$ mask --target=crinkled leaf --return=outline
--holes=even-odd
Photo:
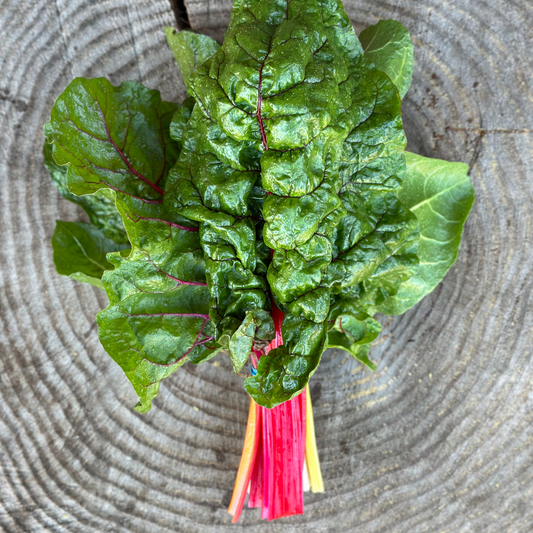
[[[174,114],[169,127],[170,136],[177,145],[180,151],[182,150],[183,146],[184,131],[191,116],[195,103],[195,98],[189,97],[184,100],[182,105],[178,107],[178,108]],[[168,190],[168,182],[166,187]]]
[[[245,318],[235,333],[234,333],[229,342],[229,351],[234,370],[236,373],[240,371],[250,356],[252,350],[261,351],[267,346],[274,336],[275,332],[273,319],[269,313],[263,310],[259,309],[252,311],[247,311]]]
[[[381,327],[368,315],[396,301],[424,269],[418,266],[418,218],[410,212],[434,201],[404,202],[405,144],[400,111],[401,95],[408,89],[412,68],[412,46],[404,27],[388,20],[363,32],[364,53],[339,0],[294,0],[290,2],[238,1],[235,6],[223,46],[191,33],[165,30],[191,97],[181,106],[161,102],[159,94],[132,83],[115,88],[104,80],[75,80],[58,100],[46,129],[57,163],[70,166],[64,179],[72,193],[114,196],[132,245],[130,254],[109,254],[115,269],[102,276],[111,304],[98,317],[102,342],[129,377],[141,399],[137,409],[147,411],[162,379],[188,360],[195,363],[211,358],[220,346],[229,348],[234,368],[240,370],[252,350],[261,350],[274,335],[270,313],[271,299],[285,315],[282,326],[283,345],[260,358],[256,375],[245,380],[245,388],[258,404],[271,408],[299,394],[315,371],[326,345],[341,347],[371,368],[367,350]]]
[[[121,217],[116,208],[114,195],[103,189],[92,195],[80,196],[76,196],[68,190],[67,181],[68,166],[61,166],[57,164],[53,158],[52,153],[53,149],[51,144],[45,141],[43,149],[45,167],[49,170],[52,180],[63,197],[81,206],[87,214],[92,224],[101,229],[106,237],[118,243],[128,243],[128,240]]]
[[[417,253],[419,241],[419,233],[418,227],[409,234],[407,238],[393,253],[389,258],[385,260],[371,276],[360,284],[358,296],[360,300],[360,307],[370,314],[373,314],[379,311],[379,306],[383,301],[397,293],[403,283],[407,281],[417,273],[419,269],[419,259]]]
[[[452,163],[440,160],[427,158],[411,153],[406,153],[407,175],[402,188],[398,195],[401,202],[416,215],[420,226],[420,240],[418,250],[420,266],[416,274],[401,285],[396,295],[386,300],[376,308],[384,314],[401,314],[414,305],[438,285],[457,258],[463,227],[474,200],[474,190],[467,175],[468,166],[461,163]]]
[[[137,410],[144,412],[150,409],[152,399],[158,394],[160,382],[187,361],[197,364],[214,356],[220,347],[214,340],[212,324],[209,320],[209,294],[205,278],[205,264],[200,244],[198,231],[161,220],[132,219],[125,217],[125,224],[128,234],[134,234],[132,252],[126,257],[120,254],[109,254],[108,259],[115,265],[115,270],[105,272],[103,280],[111,305],[97,315],[101,342],[111,356],[123,369],[139,396]]]
[[[208,292],[197,287],[184,285],[169,293],[150,293],[150,298],[143,294],[136,294],[108,308],[97,315],[100,339],[106,350],[121,367],[132,384],[140,400],[135,410],[146,413],[151,407],[151,402],[158,393],[160,381],[171,374],[187,360],[197,363],[204,361],[213,356],[220,347],[213,340],[208,314]]]
[[[393,256],[398,249],[408,240],[417,227],[417,218],[399,202],[395,193],[389,193],[385,195],[370,195],[369,202],[363,203],[359,194],[349,198],[345,194],[345,202],[353,201],[352,208],[356,214],[361,205],[366,211],[366,217],[360,217],[361,224],[359,228],[354,228],[348,233],[340,235],[337,240],[338,255],[334,259],[328,268],[327,279],[334,292],[340,292],[347,287],[351,287],[366,280],[376,273],[379,267]],[[343,226],[341,230],[347,229]]]
[[[206,259],[208,284],[211,295],[210,317],[215,328],[215,338],[224,347],[228,349],[230,340],[245,319],[247,311],[270,310],[270,305],[267,290],[265,261],[269,259],[269,254],[257,236],[262,228],[261,220],[253,217],[249,203],[252,192],[259,177],[259,152],[251,142],[234,140],[225,135],[219,126],[202,112],[197,104],[192,110],[188,122],[183,126],[184,140],[181,156],[169,175],[165,203],[169,210],[200,223],[200,236]]]
[[[308,350],[305,355],[290,352],[289,348],[284,345],[271,351],[260,358],[257,367],[257,374],[245,380],[244,385],[245,389],[258,404],[267,408],[272,408],[297,396],[307,384],[318,366],[322,354],[325,348],[325,333],[322,326],[322,331],[314,335],[319,342],[314,350]]]
[[[388,75],[399,91],[401,98],[405,96],[411,83],[413,68],[413,60],[414,48],[407,30],[401,23],[393,20],[380,20],[377,24],[369,27],[362,31],[359,38],[364,50],[365,57],[379,69]]]
[[[254,1],[236,5],[223,47],[193,75],[192,84],[201,111],[220,128],[219,138],[229,138],[247,144],[261,154],[262,185],[270,194],[264,199],[262,213],[265,223],[263,230],[264,243],[275,251],[268,276],[275,301],[286,312],[284,346],[269,354],[269,359],[259,365],[257,377],[247,383],[247,390],[257,389],[254,398],[263,405],[272,406],[298,393],[316,368],[325,340],[325,323],[329,308],[329,288],[320,286],[331,257],[330,234],[344,213],[338,194],[342,183],[338,174],[338,162],[341,143],[358,117],[346,108],[352,103],[346,80],[352,75],[357,78],[355,69],[362,50],[340,4],[298,0],[284,5]],[[219,207],[195,199],[192,187],[187,202],[196,212],[217,209],[217,217],[205,214],[218,225],[235,223],[221,216],[229,211],[221,202]],[[292,328],[299,329],[300,340],[292,339]],[[234,176],[227,183],[237,183]],[[233,165],[238,168],[240,157]]]
[[[317,321],[305,318],[305,310],[293,306],[283,319],[282,329],[283,345],[270,351],[267,355],[260,358],[257,368],[257,374],[245,380],[245,388],[255,401],[264,407],[271,408],[298,395],[307,384],[319,365],[321,356],[326,346],[327,334],[327,323],[324,317]],[[328,296],[328,291],[322,291],[324,296]]]
[[[82,223],[56,221],[56,227],[52,239],[52,244],[54,252],[54,262],[58,273],[79,281],[85,282],[100,288],[104,288],[101,280],[103,273],[113,267],[106,258],[107,253],[128,249],[127,245],[121,245],[106,237],[102,230],[90,224]]]
[[[165,27],[165,33],[168,44],[173,53],[181,73],[184,82],[189,94],[193,94],[191,90],[190,78],[194,71],[208,59],[216,53],[220,46],[215,40],[205,35],[194,33],[190,31],[179,31],[170,27]]]
[[[342,333],[349,339],[351,344],[367,344],[373,341],[379,334],[381,330],[381,324],[369,316],[360,314],[356,316],[347,314],[345,315],[340,315],[335,322],[333,329]]]

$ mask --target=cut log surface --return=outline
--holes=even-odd
[[[380,19],[397,18],[411,31],[416,53],[413,83],[403,107],[410,150],[424,155],[469,163],[477,200],[466,226],[458,262],[435,292],[402,317],[384,319],[384,333],[372,353],[379,369],[373,374],[340,351],[326,352],[311,385],[317,435],[326,493],[305,495],[305,515],[264,523],[256,510],[246,510],[236,526],[226,512],[242,448],[249,399],[224,355],[200,366],[186,365],[165,381],[150,413],[141,415],[132,410],[137,398],[124,375],[99,344],[94,315],[108,304],[104,292],[55,274],[50,241],[56,219],[84,220],[79,208],[60,198],[42,165],[42,129],[56,98],[74,76],[107,76],[114,84],[131,79],[161,90],[165,99],[182,101],[185,91],[163,37],[162,26],[176,24],[169,0],[2,0],[0,7],[0,351],[0,530],[8,532],[268,532],[452,533],[459,532],[530,533],[533,529],[533,234],[533,34],[531,0],[455,0],[351,0],[344,3],[357,32]],[[230,17],[231,1],[186,0],[191,26],[221,39]]]

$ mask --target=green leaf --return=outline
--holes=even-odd
[[[261,405],[273,406],[297,394],[306,383],[318,364],[326,338],[325,322],[329,311],[330,289],[324,282],[332,254],[331,238],[335,227],[345,213],[339,194],[342,183],[339,170],[342,142],[355,126],[368,119],[376,105],[379,88],[373,79],[361,80],[370,70],[361,60],[362,50],[340,2],[325,2],[297,0],[285,5],[255,1],[236,4],[222,48],[196,71],[191,79],[198,110],[218,128],[221,133],[202,135],[201,139],[225,139],[227,146],[224,156],[218,147],[217,156],[242,174],[228,174],[224,184],[228,193],[220,199],[223,187],[190,164],[179,171],[182,185],[175,197],[181,199],[181,213],[213,226],[238,227],[228,214],[243,216],[245,209],[240,213],[230,212],[227,205],[231,187],[237,192],[238,180],[244,180],[243,171],[255,168],[256,153],[260,155],[262,187],[270,194],[263,201],[262,215],[265,223],[262,229],[264,244],[274,251],[267,278],[275,301],[286,314],[284,325],[284,347],[278,349],[259,365],[257,377],[247,380],[247,389]],[[212,238],[203,245],[214,262],[207,265],[208,272],[220,270],[220,260],[236,250],[243,255],[236,238],[224,248]],[[246,205],[254,183],[249,180],[245,194],[238,195]],[[354,96],[356,84],[366,84],[360,97]],[[205,154],[195,146],[192,153]],[[380,144],[377,137],[369,142]],[[376,113],[374,123],[381,122]]]
[[[348,231],[347,225],[349,221],[348,216],[343,219],[343,225],[338,233],[337,246],[337,254],[327,270],[327,281],[335,293],[341,293],[345,288],[349,288],[368,279],[372,276],[379,275],[378,270],[382,264],[390,260],[395,253],[401,248],[416,230],[418,224],[416,217],[398,201],[395,193],[377,194],[371,192],[366,196],[355,194],[344,197],[345,205],[353,204],[348,207],[355,217],[359,216],[359,227],[355,227]],[[361,203],[365,211],[364,216],[361,212]]]
[[[139,403],[135,409],[142,412],[150,411],[152,399],[158,394],[161,380],[167,377],[188,360],[198,363],[206,360],[213,356],[220,347],[214,343],[208,315],[208,292],[195,287],[184,285],[171,292],[152,292],[149,297],[143,294],[132,295],[119,303],[111,306],[97,315],[100,339],[105,349],[121,367],[132,384],[139,397]]]
[[[149,217],[159,214],[167,175],[178,156],[178,147],[169,135],[169,124],[178,105],[161,101],[159,92],[150,90],[135,82],[124,82],[117,88],[104,78],[88,79],[78,78],[71,82],[57,100],[52,110],[51,120],[45,125],[45,136],[53,145],[53,156],[58,165],[68,165],[67,184],[70,192],[76,195],[92,194],[103,189],[116,194],[117,202],[122,208],[139,216]]]
[[[373,341],[379,334],[381,330],[381,325],[371,317],[362,315],[355,316],[347,314],[339,316],[335,322],[334,329],[344,334],[351,344],[367,344]]]
[[[197,231],[161,220],[125,219],[127,232],[144,238],[134,239],[131,253],[126,258],[121,254],[110,254],[108,258],[116,268],[104,274],[103,281],[110,300],[110,306],[97,315],[100,339],[106,350],[122,368],[132,384],[139,397],[138,411],[144,412],[150,409],[152,400],[158,393],[161,380],[168,376],[187,361],[197,364],[207,360],[214,356],[221,347],[214,341],[214,330],[209,318],[209,294],[205,278],[205,265]]]
[[[351,355],[358,361],[374,371],[377,369],[376,364],[369,359],[369,354],[371,347],[370,343],[361,345],[357,344],[349,345],[349,339],[337,336],[337,332],[333,335],[329,333],[328,348],[334,348],[341,349],[348,352]]]
[[[54,262],[58,273],[79,281],[85,282],[100,288],[104,288],[101,279],[104,272],[113,268],[112,264],[107,261],[106,257],[107,253],[128,249],[128,245],[121,245],[106,237],[102,230],[90,224],[56,221],[56,227],[52,239],[52,244],[54,252]]]
[[[57,164],[53,158],[52,153],[53,149],[51,144],[45,141],[43,149],[45,167],[49,170],[52,180],[63,197],[81,206],[87,214],[92,224],[101,229],[106,237],[120,244],[124,243],[128,243],[128,240],[121,217],[116,208],[114,193],[109,194],[109,192],[103,189],[94,194],[80,197],[73,194],[69,191],[67,186],[68,180],[67,176],[68,170],[68,166],[61,166]]]
[[[167,212],[163,205],[164,187],[169,170],[178,157],[179,147],[170,137],[169,125],[177,106],[161,101],[159,93],[128,81],[117,88],[104,79],[87,80],[77,79],[72,82],[57,100],[52,112],[52,119],[45,127],[46,136],[53,144],[54,160],[61,165],[68,165],[67,182],[70,192],[82,195],[103,191],[111,197],[116,195],[116,204],[132,246],[130,254],[118,253],[109,254],[106,259],[116,267],[102,275],[102,281],[110,300],[109,307],[97,315],[100,339],[106,350],[126,373],[139,397],[138,411],[144,412],[150,409],[152,399],[157,395],[161,380],[171,374],[187,360],[196,364],[211,358],[220,347],[214,341],[212,324],[209,319],[209,294],[205,278],[205,264],[201,248],[198,228],[178,215]]]
[[[205,35],[194,33],[190,31],[178,31],[171,27],[165,27],[164,29],[168,45],[172,51],[176,60],[184,82],[189,94],[193,95],[191,88],[190,79],[195,70],[218,51],[220,45],[213,39]]]
[[[252,350],[258,351],[262,351],[273,338],[275,333],[273,320],[270,314],[263,310],[260,309],[252,311],[247,311],[245,318],[231,338],[229,342],[229,351],[234,370],[237,374],[249,358]]]
[[[328,348],[336,348],[345,350],[371,369],[375,370],[377,366],[369,360],[368,355],[370,344],[379,334],[381,330],[381,324],[364,313],[361,312],[356,315],[347,314],[343,314],[337,317],[334,326],[328,333]]]
[[[398,195],[400,201],[416,215],[420,226],[420,240],[418,250],[420,265],[418,272],[401,285],[396,295],[385,300],[376,309],[385,314],[401,314],[414,305],[438,285],[457,258],[464,224],[474,201],[474,190],[468,177],[468,166],[461,163],[452,163],[440,160],[427,158],[411,153],[406,153],[407,175],[402,188]]]
[[[253,218],[249,202],[254,186],[260,175],[258,167],[258,153],[249,142],[237,142],[226,137],[218,125],[203,114],[199,106],[195,106],[184,129],[184,146],[179,159],[169,176],[165,201],[168,210],[200,223],[200,236],[207,263],[207,277],[211,298],[210,316],[215,328],[215,339],[227,349],[229,341],[244,319],[247,311],[270,309],[265,276],[264,251],[258,243],[257,235],[261,228],[261,221]]]
[[[187,97],[182,104],[175,112],[169,127],[170,136],[176,143],[180,151],[183,149],[183,139],[184,131],[192,113],[192,111],[195,105],[195,100],[191,97]]]
[[[417,254],[419,239],[419,231],[417,226],[408,236],[378,268],[369,278],[361,283],[359,298],[360,298],[360,307],[370,314],[373,314],[379,311],[379,306],[383,301],[397,293],[403,283],[407,281],[417,273],[419,269],[419,259]]]
[[[364,50],[364,56],[380,70],[389,76],[403,98],[407,92],[411,83],[413,68],[413,58],[414,48],[407,30],[401,23],[393,20],[380,20],[377,24],[369,27],[362,31],[359,38]]]
[[[268,354],[261,357],[258,362],[256,375],[246,379],[244,383],[245,389],[255,402],[266,408],[272,408],[297,396],[305,387],[316,370],[325,347],[325,334],[323,326],[315,326],[316,330],[321,329],[315,332],[315,346],[313,350],[306,349],[305,354],[300,353],[291,353],[290,348],[284,345],[272,350]],[[303,333],[308,336],[308,329]]]
[[[257,229],[261,228],[264,245],[274,250],[267,275],[274,301],[284,313],[284,346],[271,353],[258,368],[256,377],[248,379],[246,388],[261,405],[274,406],[298,393],[316,369],[325,343],[331,293],[366,280],[399,248],[416,225],[416,220],[397,200],[394,192],[401,184],[405,164],[401,154],[405,148],[398,91],[387,76],[369,65],[340,2],[294,0],[286,5],[256,1],[235,4],[223,47],[193,73],[190,82],[197,103],[184,131],[183,152],[169,179],[168,208],[201,223],[202,245],[207,256],[207,277],[212,296],[211,317],[216,325],[218,341],[225,344],[241,324],[247,309],[267,309],[268,301],[255,296],[265,290],[256,261],[253,226],[241,218],[249,216],[251,192],[256,185],[253,173],[260,158],[261,184],[267,193],[260,212],[265,224],[255,223]],[[368,202],[368,232],[373,235],[348,236],[351,218],[343,225],[342,219],[350,209],[357,220]]]

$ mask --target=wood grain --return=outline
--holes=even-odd
[[[404,103],[405,126],[412,152],[469,163],[477,197],[457,264],[436,291],[404,316],[385,320],[385,333],[373,353],[379,370],[373,375],[340,352],[327,352],[312,384],[318,442],[327,492],[306,497],[306,515],[267,524],[260,521],[256,510],[245,511],[235,527],[225,511],[240,456],[248,403],[241,381],[223,356],[201,367],[185,366],[166,381],[151,413],[142,416],[132,411],[136,398],[124,376],[99,345],[93,315],[107,304],[101,291],[58,276],[53,267],[50,241],[55,219],[82,220],[79,210],[56,194],[42,166],[42,129],[55,98],[74,76],[108,76],[115,84],[130,78],[162,90],[164,98],[179,101],[185,93],[160,28],[175,22],[167,0],[56,0],[4,0],[0,5],[0,178],[1,182],[0,363],[0,530],[10,532],[222,532],[229,531],[401,533],[436,532],[527,533],[533,531],[533,319],[532,312],[533,104],[532,7],[529,0],[473,0],[412,2],[408,0],[347,0],[346,9],[357,31],[381,18],[398,18],[412,33],[416,53],[413,85]],[[186,1],[191,25],[220,39],[229,20],[230,1]]]

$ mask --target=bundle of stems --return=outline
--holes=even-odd
[[[247,426],[242,454],[232,498],[228,510],[235,522],[239,519],[248,493],[248,508],[261,508],[261,518],[270,520],[303,513],[304,509],[303,494],[305,489],[322,493],[324,489],[316,443],[312,406],[308,386],[298,396],[271,409],[259,406],[251,399]],[[272,312],[276,330],[276,337],[266,349],[266,353],[282,344],[281,329],[283,313],[276,308]]]

